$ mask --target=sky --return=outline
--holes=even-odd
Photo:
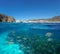
[[[60,0],[0,0],[0,13],[5,14],[9,16],[13,16],[16,20],[22,20],[35,19],[43,19],[50,18],[54,16],[59,16],[60,14]]]

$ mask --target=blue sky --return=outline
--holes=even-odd
[[[21,20],[34,19],[40,19],[51,18],[51,17],[60,15],[60,0],[0,0],[0,13],[5,14],[11,16],[15,17],[14,18],[18,20],[18,19]]]

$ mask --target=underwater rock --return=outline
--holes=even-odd
[[[48,38],[47,41],[49,42],[54,40],[52,38]]]
[[[53,33],[49,32],[48,33],[47,32],[45,36],[50,37],[53,35],[51,34]]]

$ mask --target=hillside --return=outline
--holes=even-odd
[[[56,16],[54,17],[53,17],[50,19],[48,20],[59,21],[60,21],[60,16]]]
[[[36,22],[60,22],[60,16],[54,16],[54,17],[46,19],[33,19],[27,21]]]
[[[15,19],[13,17],[2,14],[0,14],[0,22],[15,22]]]

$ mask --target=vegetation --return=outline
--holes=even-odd
[[[11,32],[7,38],[7,40],[8,42],[13,41],[14,43],[12,44],[16,43],[20,45],[20,50],[22,50],[26,53],[24,54],[60,54],[60,42],[57,41],[59,40],[47,41],[48,37],[44,37],[39,34],[34,34],[33,32],[29,32],[29,33],[25,31],[15,31],[17,32],[14,31],[12,32]]]

